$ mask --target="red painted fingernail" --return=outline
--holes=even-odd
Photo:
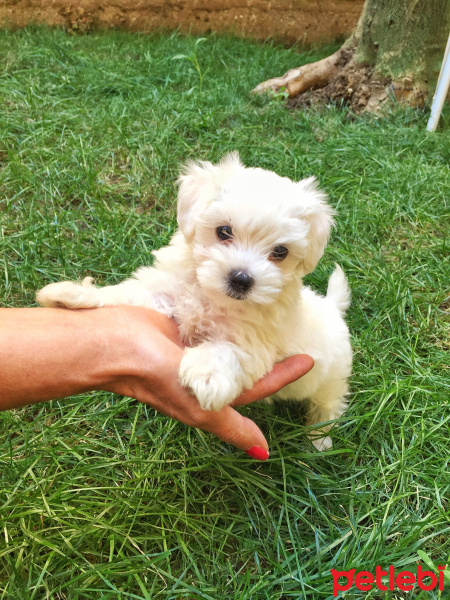
[[[262,448],[258,446],[254,446],[244,452],[252,458],[257,460],[264,461],[268,459],[269,457],[269,453],[265,450]]]

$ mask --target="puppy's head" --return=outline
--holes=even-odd
[[[197,271],[197,278],[204,292],[216,302],[223,304],[244,301],[254,304],[266,304],[274,302],[290,282],[314,270],[324,251],[333,221],[332,210],[325,202],[325,195],[317,189],[314,178],[309,178],[298,183],[259,168],[244,168],[236,152],[227,156],[217,165],[206,162],[188,164],[179,180],[178,215],[179,228],[192,249]]]

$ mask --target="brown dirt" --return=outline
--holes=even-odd
[[[359,114],[365,111],[372,112],[380,109],[389,97],[389,80],[374,73],[373,67],[357,63],[353,58],[354,51],[349,49],[343,51],[342,59],[337,72],[324,87],[309,90],[289,100],[287,105],[291,108],[303,108],[330,103],[344,102],[354,113]]]
[[[119,28],[134,31],[147,32],[157,29],[170,29],[179,28],[182,32],[203,33],[211,31],[231,32],[238,35],[260,39],[272,38],[286,44],[298,42],[309,44],[333,41],[340,37],[346,37],[354,30],[365,0],[108,0],[80,0],[73,2],[66,0],[1,0],[0,5],[0,25],[11,27],[23,27],[31,23],[45,23],[52,26],[60,26],[73,30],[86,31],[97,29]]]

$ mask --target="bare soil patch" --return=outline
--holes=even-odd
[[[332,41],[350,34],[356,25],[365,0],[151,0],[116,0],[112,1],[92,0],[81,0],[74,2],[63,0],[3,0],[0,6],[0,23],[4,26],[23,27],[31,23],[43,23],[54,26],[62,26],[68,29],[82,31],[117,28],[145,32],[161,29],[173,29],[200,34],[212,31],[231,32],[238,35],[260,39],[273,38],[285,44],[301,43],[312,44]]]

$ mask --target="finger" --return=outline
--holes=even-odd
[[[200,406],[198,400],[185,389],[181,387],[177,381],[169,381],[167,389],[167,396],[162,397],[157,393],[146,390],[144,394],[133,392],[131,397],[137,397],[142,402],[149,404],[158,411],[191,427],[198,428],[211,433],[226,442],[246,452],[253,458],[265,461],[268,457],[268,444],[262,432],[254,422],[240,414],[229,405],[218,411],[203,410]]]
[[[276,364],[271,372],[261,379],[257,381],[251,390],[246,390],[233,402],[233,406],[242,406],[267,397],[275,393],[285,386],[295,381],[310,371],[314,365],[313,359],[309,355],[303,354],[301,355],[295,355],[284,360],[280,363]]]
[[[269,456],[267,441],[258,426],[251,420],[245,417],[229,406],[218,412],[209,412],[206,421],[202,423],[200,428],[213,434],[222,440],[246,452],[253,458],[260,460],[266,460]]]

